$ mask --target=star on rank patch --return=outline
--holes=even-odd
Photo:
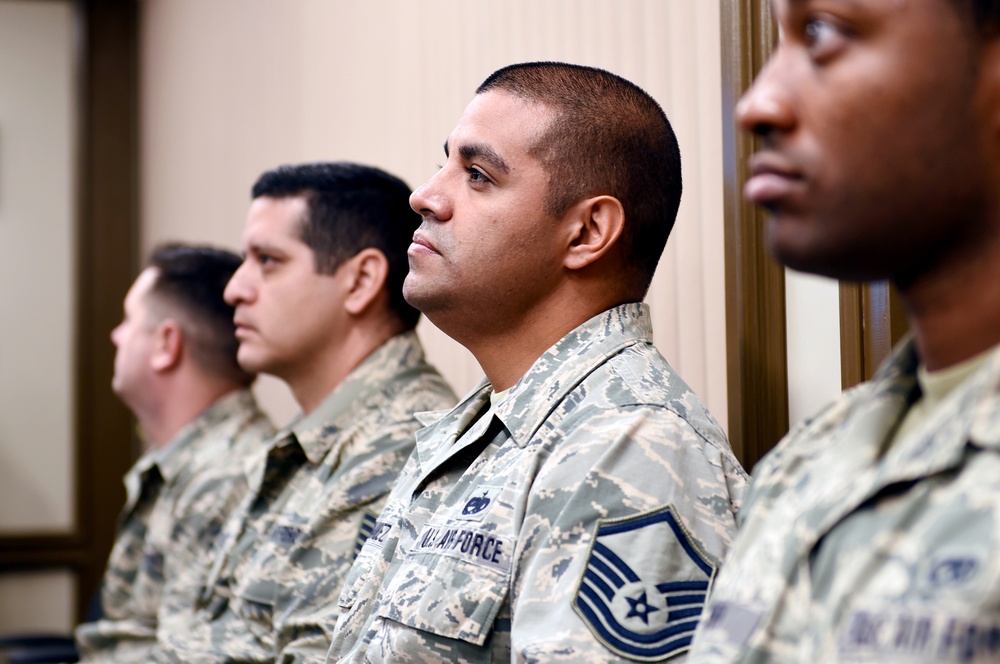
[[[703,609],[716,566],[700,549],[681,523],[672,507],[668,506],[655,511],[620,520],[606,520],[599,523],[574,602],[575,610],[601,642],[617,655],[639,661],[660,661],[687,651]]]

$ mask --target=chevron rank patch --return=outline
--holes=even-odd
[[[362,514],[362,520],[358,534],[355,541],[354,554],[355,558],[359,554],[365,542],[376,532],[376,528],[379,524],[376,516],[367,511]]]
[[[600,521],[574,601],[574,609],[603,644],[619,656],[638,661],[660,661],[688,650],[717,567],[704,555],[681,523],[672,507],[666,507],[625,519]]]

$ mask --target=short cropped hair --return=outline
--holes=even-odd
[[[195,362],[207,372],[236,383],[247,385],[253,382],[254,375],[243,370],[237,362],[238,343],[233,322],[234,308],[225,302],[223,293],[227,284],[241,263],[241,257],[231,252],[210,247],[172,243],[159,246],[150,255],[147,266],[156,270],[156,279],[146,298],[151,313],[159,320],[169,317],[177,320],[183,332],[186,344]]]
[[[533,62],[507,66],[493,73],[478,88],[476,94],[498,89],[552,109],[555,117],[532,148],[531,154],[541,161],[548,176],[547,213],[559,218],[571,205],[589,196],[610,195],[621,201],[626,217],[620,252],[627,270],[627,284],[641,299],[646,293],[676,217],[682,190],[680,151],[672,128],[660,105],[638,86],[614,74],[597,68],[554,62]]]
[[[402,294],[403,282],[409,270],[407,253],[413,234],[422,220],[409,206],[410,188],[403,180],[377,168],[348,162],[322,162],[280,166],[264,173],[253,186],[252,198],[302,196],[306,199],[308,215],[301,224],[301,239],[314,252],[316,272],[330,275],[345,261],[367,248],[376,248],[384,254],[388,263],[388,273],[385,286],[389,296],[389,308],[407,330],[416,326],[421,313],[405,301]]]

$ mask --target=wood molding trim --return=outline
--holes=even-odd
[[[841,282],[839,287],[840,313],[840,337],[841,359],[842,389],[847,389],[865,380],[866,373],[864,331],[863,285],[855,283]]]
[[[81,615],[99,585],[116,531],[118,516],[125,499],[122,477],[132,463],[134,430],[130,413],[109,390],[115,354],[107,336],[121,317],[121,302],[136,272],[138,189],[138,3],[115,0],[79,0],[85,27],[81,49],[83,63],[81,99],[83,126],[81,152],[80,221],[81,225],[78,293],[79,312],[77,405],[79,524],[86,536],[86,561],[78,573],[77,614]]]
[[[889,356],[893,347],[907,332],[908,326],[900,295],[886,281],[863,284],[841,282],[840,287],[840,311],[842,386],[845,390],[871,378],[880,366]]]
[[[743,201],[742,187],[747,178],[747,159],[754,151],[754,139],[736,130],[733,120],[736,102],[767,59],[776,38],[767,0],[721,0],[722,46],[724,179],[729,436],[735,452],[748,471],[788,430],[788,394],[784,277],[784,268],[769,258],[763,239],[765,212]]]

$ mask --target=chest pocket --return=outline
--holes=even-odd
[[[387,589],[386,597],[379,608],[379,616],[437,636],[464,641],[479,646],[483,646],[507,597],[511,571],[476,564],[451,555],[435,553],[411,552]]]
[[[274,584],[266,580],[259,580],[240,589],[238,593],[234,608],[250,633],[263,643],[272,644],[274,607],[276,592],[276,588]]]
[[[299,541],[302,535],[302,519],[291,516],[283,516],[271,527],[267,540],[258,547],[248,564],[239,569],[233,594],[236,599],[234,608],[245,624],[248,630],[264,643],[270,643],[273,638],[273,620],[275,608],[280,596],[287,590],[282,584],[294,585],[294,579],[287,578],[287,562],[293,548]],[[239,578],[240,573],[246,577]]]

